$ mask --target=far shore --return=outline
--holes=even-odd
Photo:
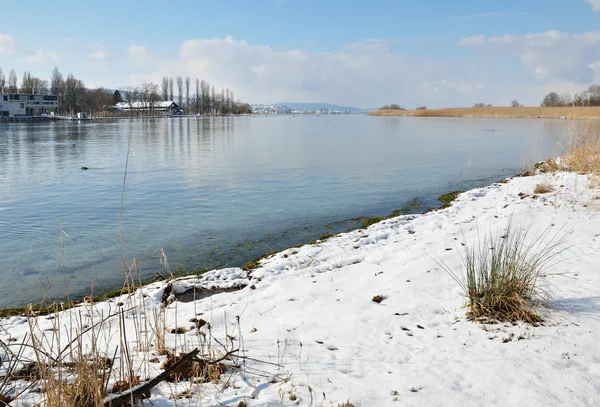
[[[600,106],[592,107],[495,107],[473,108],[454,108],[423,110],[399,110],[389,109],[377,110],[369,112],[369,116],[410,116],[433,117],[470,117],[493,118],[534,118],[557,119],[600,119]]]

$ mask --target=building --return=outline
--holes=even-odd
[[[174,101],[158,101],[153,103],[145,102],[138,102],[140,101],[130,103],[124,102],[116,103],[115,108],[117,111],[128,112],[145,115],[178,115],[182,114],[182,111]]]
[[[49,114],[58,110],[58,96],[54,95],[13,94],[0,94],[0,116],[4,117],[23,116],[37,116],[45,114]]]

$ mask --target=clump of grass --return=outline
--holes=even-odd
[[[539,185],[538,183],[534,189],[534,194],[545,194],[554,191],[554,186],[548,183],[540,183]]]
[[[479,244],[465,247],[465,255],[463,259],[464,269],[460,276],[442,262],[438,262],[462,288],[467,299],[467,317],[473,320],[520,321],[535,324],[543,321],[538,312],[538,307],[549,307],[552,296],[545,278],[545,270],[554,263],[555,259],[564,249],[564,239],[555,234],[551,234],[551,227],[529,238],[530,227],[525,229],[513,227],[510,220],[504,232],[491,235],[479,240]]]
[[[90,361],[78,360],[70,370],[72,373],[71,380],[56,380],[51,370],[45,378],[45,386],[47,397],[46,401],[48,406],[83,407],[100,407],[104,405],[103,399],[106,395],[105,386],[105,380],[108,373],[108,367],[104,366],[100,366],[94,361]]]
[[[438,200],[443,203],[442,208],[441,206],[442,209],[451,206],[452,202],[457,199],[458,196],[465,191],[457,190],[456,191],[452,191],[444,194],[439,197]]]
[[[373,217],[371,218],[362,218],[361,220],[361,224],[363,229],[367,229],[369,227],[386,219],[388,218],[380,217]]]
[[[277,253],[276,251],[272,251],[270,252],[265,254],[252,260],[248,261],[245,265],[241,267],[243,270],[250,271],[255,269],[259,267],[262,260],[267,258]]]
[[[347,401],[343,403],[337,405],[337,407],[355,407],[355,405],[349,401]]]

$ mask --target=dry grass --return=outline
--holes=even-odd
[[[17,381],[30,383],[24,390],[38,388],[40,405],[48,407],[96,407],[105,406],[109,398],[117,397],[115,393],[128,392],[134,387],[145,382],[149,375],[148,366],[153,358],[154,364],[158,362],[157,356],[168,355],[160,368],[171,371],[165,380],[192,388],[192,384],[213,382],[217,384],[227,371],[234,371],[242,365],[237,361],[238,349],[234,349],[233,337],[227,342],[219,342],[212,334],[209,327],[207,333],[199,331],[206,325],[198,323],[184,341],[191,343],[195,337],[198,352],[202,355],[178,367],[172,366],[186,355],[187,344],[166,348],[165,337],[169,335],[169,329],[165,328],[165,314],[162,308],[152,315],[139,310],[146,308],[144,296],[141,292],[128,296],[123,305],[108,315],[98,312],[94,303],[85,304],[76,308],[64,309],[55,304],[55,312],[48,317],[39,317],[31,313],[28,319],[29,331],[17,353],[13,354],[8,347],[19,344],[8,345],[0,341],[0,351],[5,351],[10,358],[0,360],[0,406],[4,405],[2,400],[14,400],[18,404],[23,384],[16,385]],[[125,320],[134,322],[133,329],[127,330]],[[48,319],[52,321],[51,330],[41,322]],[[115,336],[119,339],[119,344],[110,341]],[[135,348],[130,344],[131,340],[136,343]],[[23,349],[31,351],[28,355]]]
[[[239,333],[238,340],[225,331],[226,342],[213,335],[210,325],[205,320],[189,319],[197,324],[189,329],[179,326],[172,328],[166,326],[166,309],[161,305],[148,306],[145,293],[139,288],[144,285],[135,258],[129,265],[125,257],[122,229],[123,202],[127,169],[126,163],[121,196],[121,220],[120,224],[122,257],[125,282],[121,289],[102,296],[94,296],[93,292],[78,304],[69,299],[66,276],[65,285],[66,303],[30,305],[23,312],[29,329],[24,338],[11,340],[5,344],[0,338],[0,405],[31,405],[50,407],[96,407],[110,405],[137,405],[150,395],[148,391],[132,392],[132,388],[139,385],[149,390],[163,381],[174,382],[180,387],[187,387],[187,391],[175,394],[175,387],[171,387],[173,400],[183,394],[192,397],[192,385],[209,382],[218,383],[225,373],[239,370],[246,374],[262,376],[265,372],[246,367],[238,350],[244,349],[239,316],[233,326]],[[162,367],[167,370],[149,380],[150,374],[155,373],[150,364],[159,362],[158,355],[168,357]],[[108,310],[102,306],[98,307],[96,301],[105,300],[109,297],[118,297],[119,302],[108,302]],[[172,276],[166,255],[161,248],[161,261],[168,275]],[[67,234],[61,230],[61,242],[64,270],[64,248],[62,236]],[[170,308],[177,317],[177,302]],[[201,405],[199,398],[196,403],[189,401],[185,405]],[[197,346],[192,352],[187,352],[191,346]],[[229,384],[224,382],[222,392]],[[176,339],[179,334],[183,336],[182,340]],[[9,310],[19,314],[21,310]],[[49,328],[46,320],[52,320]],[[21,397],[28,398],[23,404]]]
[[[554,186],[548,183],[540,183],[539,185],[538,183],[534,189],[534,194],[545,194],[554,191]]]
[[[582,173],[588,173],[596,175],[600,175],[600,127],[597,123],[589,122],[585,126],[574,131],[571,137],[570,144],[567,152],[562,159],[562,164],[571,171]]]
[[[467,299],[468,312],[467,317],[474,320],[483,321],[495,320],[500,321],[522,321],[535,324],[542,320],[538,313],[538,306],[550,306],[551,293],[545,281],[545,270],[552,265],[557,256],[564,250],[564,240],[556,234],[550,234],[551,227],[529,238],[529,229],[512,228],[510,220],[505,231],[482,238],[478,237],[478,242],[471,246],[465,246],[464,271],[457,274],[441,261],[435,260],[461,287]]]
[[[500,118],[549,118],[558,119],[562,118],[571,119],[600,119],[600,107],[520,107],[516,108],[510,107],[490,107],[488,108],[453,108],[430,110],[379,110],[368,112],[372,116],[410,116],[433,117],[477,117]]]

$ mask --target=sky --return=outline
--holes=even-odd
[[[55,65],[65,74],[72,73],[89,87],[123,88],[149,82],[159,83],[163,76],[187,76],[207,80],[218,89],[229,87],[240,101],[252,103],[304,102],[326,102],[363,108],[373,108],[392,103],[408,108],[469,106],[481,102],[497,106],[508,105],[515,99],[526,105],[539,105],[544,95],[551,91],[573,95],[600,81],[600,0],[423,0],[419,1],[399,0],[283,0],[223,1],[181,0],[174,2],[147,0],[105,0],[98,2],[29,0],[26,13],[19,1],[4,2],[0,30],[0,67],[6,76],[14,68],[20,80],[24,69],[43,79],[48,79]]]

